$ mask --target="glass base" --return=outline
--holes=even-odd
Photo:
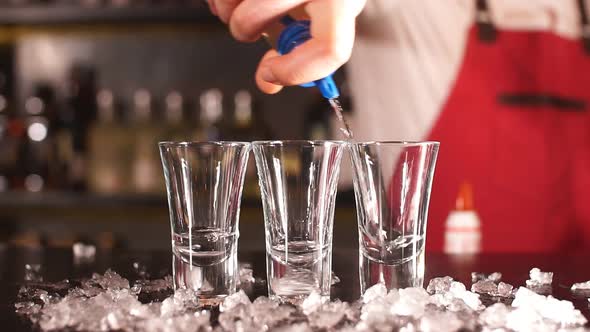
[[[359,270],[361,294],[364,294],[367,289],[376,284],[381,283],[385,285],[388,290],[411,287],[423,287],[424,277],[424,250],[422,249],[414,256],[405,258],[399,261],[392,263],[385,263],[377,261],[371,258],[359,251]]]
[[[205,266],[192,265],[184,260],[180,257],[173,255],[173,273],[174,289],[190,289],[194,291],[200,302],[206,305],[210,303],[219,303],[223,298],[236,292],[237,274],[238,270],[237,255],[233,254],[222,262],[216,264]]]

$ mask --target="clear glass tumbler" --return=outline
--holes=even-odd
[[[382,283],[388,288],[422,287],[424,277],[424,251],[428,209],[432,180],[439,146],[439,142],[367,142],[365,143],[351,143],[351,158],[353,166],[359,237],[359,272],[361,292],[375,284]]]
[[[238,142],[161,142],[159,145],[166,183],[172,234],[173,268],[174,287],[192,289],[204,303],[213,303],[235,292],[238,270],[237,258],[239,213],[244,178],[250,147],[250,143]]]
[[[267,265],[268,292],[271,298],[285,302],[297,303],[314,291],[320,294],[325,299],[329,299],[331,280],[331,263],[333,216],[341,158],[346,143],[338,141],[261,141],[252,143],[259,177],[264,213]]]

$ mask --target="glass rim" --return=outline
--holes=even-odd
[[[360,146],[377,145],[375,146],[385,145],[398,146],[411,147],[418,146],[416,147],[431,146],[439,146],[441,142],[437,141],[368,141],[364,142],[349,142],[349,144],[354,145]]]
[[[347,142],[342,140],[260,140],[256,141],[252,141],[252,145],[261,146],[269,146],[292,145],[299,145],[318,146],[322,146],[327,143],[329,144],[346,145]]]
[[[208,146],[234,147],[238,146],[243,147],[249,146],[252,143],[241,141],[162,141],[158,142],[158,146],[163,147],[175,147]]]

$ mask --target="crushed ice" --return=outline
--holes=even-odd
[[[130,287],[130,282],[112,270],[108,270],[103,274],[94,274],[92,278],[75,284],[67,281],[42,289],[29,285],[21,288],[15,308],[17,313],[27,317],[43,331],[60,330],[85,331],[278,331],[454,331],[462,330],[495,331],[541,331],[583,331],[588,320],[569,302],[538,294],[523,286],[514,292],[511,285],[501,282],[499,277],[476,278],[469,292],[465,285],[449,277],[433,278],[426,288],[410,288],[389,290],[381,283],[368,288],[359,301],[350,304],[338,300],[326,302],[318,293],[313,293],[298,306],[278,303],[266,297],[260,297],[252,301],[243,290],[229,296],[221,303],[217,314],[202,307],[194,293],[186,290],[172,291],[172,280],[170,276],[155,280],[139,280]],[[515,297],[511,304],[495,303],[487,307],[482,304],[480,294]],[[144,301],[141,296],[145,293],[167,293],[162,301]],[[250,272],[241,270],[241,283],[254,281]],[[550,281],[549,276],[535,273],[537,280]]]
[[[479,281],[486,281],[484,280],[492,281],[496,283],[500,282],[503,275],[499,272],[494,272],[490,274],[480,273],[476,272],[472,272],[471,275],[472,279],[472,283],[475,283]]]
[[[553,272],[544,272],[537,268],[531,269],[529,278],[526,282],[526,287],[531,290],[539,294],[548,295],[552,293]]]
[[[586,291],[590,291],[590,281],[585,281],[587,282],[575,283],[573,284],[571,288],[572,291],[578,291],[582,290]]]
[[[526,281],[527,286],[531,286],[550,285],[552,284],[553,274],[553,272],[543,272],[538,268],[533,268],[532,270],[531,268],[529,280]]]

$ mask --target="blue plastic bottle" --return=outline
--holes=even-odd
[[[281,54],[286,54],[290,52],[295,48],[311,38],[310,29],[310,20],[303,20],[297,21],[288,16],[281,18],[281,22],[285,27],[279,36],[277,43],[277,51]],[[303,84],[300,86],[307,87],[317,87],[324,98],[332,100],[339,97],[339,91],[331,74],[328,76],[315,81]]]

